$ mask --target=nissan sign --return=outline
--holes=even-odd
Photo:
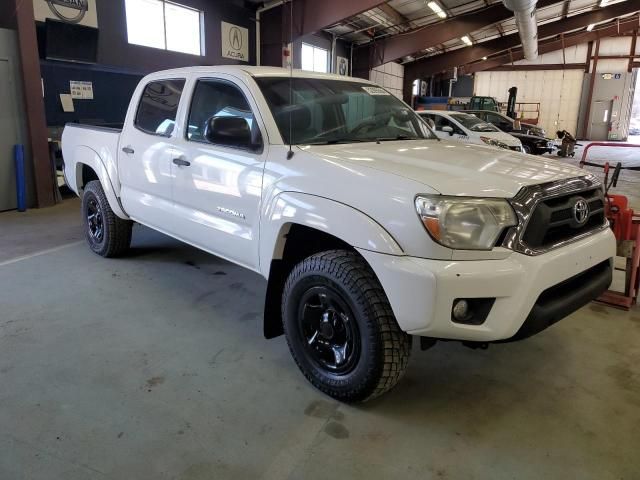
[[[97,28],[97,20],[95,0],[33,0],[35,21],[44,21],[47,19],[53,19],[67,23],[78,24]]]

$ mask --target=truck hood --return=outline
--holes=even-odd
[[[419,182],[442,194],[446,195],[511,198],[524,186],[583,176],[588,176],[588,171],[546,158],[514,152],[508,150],[455,142],[431,140],[413,140],[408,141],[371,142],[354,144],[322,145],[304,146],[304,150],[329,162],[347,164],[359,170],[373,169]]]

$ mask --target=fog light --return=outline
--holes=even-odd
[[[458,299],[453,302],[452,314],[455,320],[459,322],[463,322],[467,320],[471,314],[470,309],[469,303],[464,299]]]
[[[457,298],[452,302],[451,320],[456,323],[471,325],[480,325],[484,323],[494,304],[496,298]]]

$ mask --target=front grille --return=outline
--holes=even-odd
[[[524,187],[510,202],[516,212],[518,219],[518,225],[507,230],[500,243],[504,247],[529,255],[537,255],[585,237],[603,229],[608,225],[605,215],[605,199],[601,188],[594,176],[588,176]],[[582,198],[587,204],[589,210],[583,223],[578,221],[573,213],[576,202]]]
[[[604,200],[601,189],[597,188],[587,191],[565,195],[541,201],[535,208],[528,224],[522,236],[522,241],[531,248],[538,249],[546,249],[560,243],[599,227],[604,223]],[[582,224],[578,224],[573,215],[573,207],[580,198],[584,199],[590,208],[586,221]]]

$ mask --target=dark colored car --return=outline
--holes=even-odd
[[[546,134],[545,130],[538,126],[521,122],[519,130],[514,130],[514,120],[507,116],[497,112],[482,110],[469,110],[464,113],[470,113],[491,124],[517,138],[522,142],[525,152],[538,155],[546,153],[552,153],[555,147],[554,142],[546,138]]]

